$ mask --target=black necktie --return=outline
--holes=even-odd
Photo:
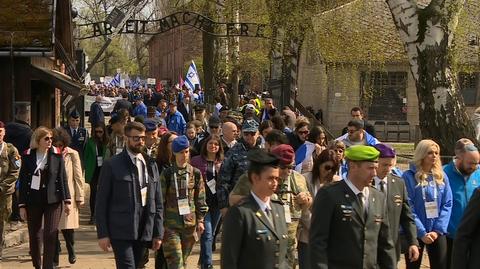
[[[382,179],[379,183],[379,185],[380,191],[386,195],[385,184],[385,183]]]
[[[271,211],[268,207],[266,208],[265,209],[265,213],[267,217],[272,225],[273,227],[274,225],[274,223]]]
[[[362,218],[366,219],[367,215],[367,212],[365,207],[364,194],[361,192],[357,194],[357,195],[359,201],[360,209],[363,214]]]
[[[77,133],[77,130],[75,129],[73,129],[73,135],[71,136],[75,137]]]

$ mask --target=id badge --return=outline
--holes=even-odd
[[[32,178],[31,185],[31,189],[38,190],[40,189],[40,181],[41,183],[40,176],[38,175],[33,175]]]
[[[116,148],[116,155],[121,153],[123,150],[123,148]]]
[[[101,167],[103,164],[103,157],[101,156],[97,156],[97,167]]]
[[[147,187],[145,187],[141,189],[141,198],[142,206],[143,208],[146,204],[147,200]]]
[[[190,208],[188,199],[180,199],[178,200],[178,204],[179,214],[182,215],[186,215],[190,214]]]
[[[216,194],[216,180],[212,179],[213,180],[207,181],[207,185],[209,188],[212,194]]]
[[[85,139],[86,138],[82,136],[78,138],[78,141],[84,141]]]
[[[439,214],[436,200],[431,202],[425,202],[426,216],[429,219],[438,218]]]
[[[290,206],[285,204],[284,206],[283,204],[285,215],[286,223],[291,223],[292,221],[291,217]]]

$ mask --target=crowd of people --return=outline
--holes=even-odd
[[[443,167],[440,158],[440,146],[432,140],[421,140],[416,146],[410,167],[403,172],[397,165],[395,148],[375,138],[375,131],[358,107],[352,108],[350,120],[339,138],[332,138],[325,129],[287,107],[277,108],[272,98],[250,95],[238,110],[230,109],[225,86],[220,84],[213,111],[209,113],[206,106],[190,91],[178,89],[161,95],[147,88],[144,92],[123,92],[107,123],[100,105],[101,97],[92,105],[89,117],[90,131],[80,126],[81,116],[75,109],[69,114],[67,126],[50,129],[42,126],[31,130],[21,110],[17,111],[17,121],[6,124],[0,121],[0,217],[6,221],[12,208],[18,208],[20,217],[28,226],[33,267],[49,269],[58,265],[60,250],[59,232],[64,238],[70,264],[76,263],[75,231],[79,226],[79,208],[85,203],[84,182],[90,186],[90,225],[96,225],[99,247],[105,251],[113,251],[117,268],[138,269],[154,262],[156,268],[185,268],[195,242],[200,242],[199,268],[213,268],[213,253],[217,251],[216,238],[221,230],[221,268],[239,268],[396,268],[403,252],[407,268],[420,268],[425,248],[432,269],[480,268],[480,258],[474,254],[479,250],[480,224],[480,154],[474,143],[466,138],[459,139],[455,147],[455,158]],[[150,261],[151,249],[156,259]]]

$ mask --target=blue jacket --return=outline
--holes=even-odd
[[[167,118],[166,120],[167,124],[167,127],[169,131],[173,131],[177,133],[179,135],[183,135],[185,132],[186,124],[185,120],[183,116],[180,112],[176,111],[174,114],[170,114]]]
[[[105,119],[103,110],[101,107],[100,103],[96,102],[93,102],[90,108],[89,121],[94,127],[97,123],[101,122],[105,123]]]
[[[462,218],[465,209],[468,203],[476,188],[480,186],[480,165],[474,173],[467,177],[464,177],[458,170],[455,165],[454,160],[448,164],[444,166],[444,171],[447,175],[449,179],[453,197],[453,202],[452,211],[448,227],[448,237],[455,238],[456,231],[459,224]]]
[[[418,238],[422,238],[426,233],[434,231],[442,235],[447,234],[447,230],[452,208],[452,193],[450,188],[448,176],[444,173],[444,184],[440,185],[437,185],[437,204],[439,217],[432,219],[427,219],[426,215],[425,204],[422,193],[422,188],[425,188],[426,197],[426,201],[430,202],[434,201],[434,187],[429,183],[434,180],[431,176],[427,178],[429,184],[423,187],[418,185],[417,181],[415,178],[416,169],[415,165],[411,164],[410,169],[404,172],[402,176],[405,182],[408,194],[408,200],[412,210],[412,214],[414,218],[417,229],[417,234]]]
[[[135,107],[133,111],[133,115],[134,117],[139,116],[144,116],[142,117],[147,118],[147,108],[146,106],[143,102],[141,103]]]

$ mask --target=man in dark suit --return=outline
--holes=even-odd
[[[177,110],[181,113],[187,123],[191,121],[193,118],[193,111],[190,99],[191,100],[189,96],[185,96],[182,101],[182,102],[179,103],[178,106]]]
[[[110,247],[113,248],[117,269],[136,269],[139,265],[145,252],[145,246],[147,242],[151,245],[151,249],[159,250],[163,236],[163,200],[161,194],[158,169],[155,161],[144,154],[141,154],[145,139],[145,127],[139,122],[130,122],[125,126],[126,146],[123,152],[113,157],[105,162],[100,173],[96,205],[96,222],[99,245],[104,251],[108,251]]]
[[[103,97],[101,95],[97,95],[94,102],[90,105],[89,120],[87,120],[91,123],[92,127],[95,126],[100,123],[100,122],[105,123],[105,119],[103,110],[101,106],[101,102],[103,101]]]
[[[279,173],[278,165],[279,161],[277,157],[261,150],[253,150],[249,155],[250,164],[248,172],[249,179],[252,184],[250,195],[241,203],[230,208],[225,216],[223,224],[221,259],[221,268],[225,269],[258,268],[289,268],[286,261],[287,243],[287,235],[288,231],[283,207],[280,203],[270,200],[278,185]]]
[[[478,255],[480,252],[480,188],[477,188],[470,200],[463,214],[462,219],[458,227],[453,247],[451,268],[458,269],[475,269],[480,268],[480,256]]]
[[[68,122],[68,126],[64,127],[67,132],[71,138],[71,142],[69,147],[77,151],[78,152],[83,164],[83,156],[86,143],[88,139],[88,133],[86,129],[80,126],[80,114],[77,110],[73,110],[69,115]]]
[[[374,147],[360,145],[348,148],[345,154],[349,166],[348,176],[343,180],[324,187],[319,190],[316,196],[312,211],[312,218],[309,242],[312,268],[373,269],[392,269],[396,267],[395,249],[390,235],[388,219],[385,203],[385,196],[371,186],[372,179],[376,174],[377,161],[379,153]]]
[[[401,177],[392,174],[391,172],[396,163],[396,154],[394,149],[385,144],[378,144],[374,146],[380,153],[378,162],[378,166],[376,170],[377,174],[372,182],[373,187],[383,193],[386,197],[386,201],[388,218],[392,240],[396,248],[396,252],[397,264],[399,260],[401,252],[401,246],[399,238],[399,228],[401,225],[408,247],[407,258],[412,262],[417,260],[419,256],[418,242],[415,222],[413,218],[410,206],[408,202],[408,196],[405,184]]]

